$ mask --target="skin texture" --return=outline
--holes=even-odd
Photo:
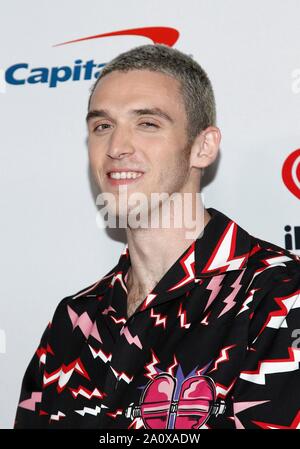
[[[127,199],[132,193],[141,192],[149,199],[152,192],[165,192],[169,194],[191,192],[192,198],[188,205],[197,224],[192,237],[186,238],[186,225],[179,228],[172,226],[168,228],[137,228],[127,227],[126,231],[131,263],[126,282],[128,293],[128,314],[130,315],[178,258],[200,234],[210,218],[201,201],[196,195],[200,188],[201,170],[211,164],[217,156],[221,135],[220,130],[216,127],[211,126],[202,131],[196,138],[191,146],[187,146],[187,118],[182,98],[179,89],[180,85],[177,80],[166,74],[144,70],[132,70],[128,72],[115,71],[104,76],[99,82],[92,96],[89,111],[106,110],[107,116],[93,116],[88,119],[88,146],[91,171],[102,192],[110,192],[124,207],[125,199],[117,186],[111,186],[107,180],[107,170],[127,168],[146,173],[136,182],[127,186]],[[147,114],[139,115],[133,114],[129,111],[146,108],[159,108],[168,114],[172,121],[156,115]],[[161,204],[147,210],[147,214],[158,214],[161,210]],[[122,207],[116,211],[120,217],[124,212]],[[174,208],[171,202],[171,216],[174,216]]]

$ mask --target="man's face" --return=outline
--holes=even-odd
[[[179,83],[176,79],[164,74],[147,70],[132,70],[126,73],[118,71],[111,72],[99,81],[91,99],[88,117],[88,142],[90,166],[93,174],[102,192],[109,192],[113,194],[117,202],[119,201],[119,185],[126,186],[128,198],[133,192],[140,192],[147,196],[150,205],[150,196],[152,192],[165,192],[170,195],[175,192],[181,192],[190,191],[189,178],[189,149],[187,145],[187,121],[186,114],[179,88]],[[143,172],[141,176],[135,179],[112,179],[109,173],[114,170],[120,172],[124,171]]]

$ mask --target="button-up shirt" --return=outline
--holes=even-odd
[[[23,379],[14,428],[172,429],[263,428],[300,428],[300,257],[271,243],[252,236],[226,215],[212,208],[207,208],[211,217],[203,232],[174,263],[131,316],[127,316],[127,293],[126,276],[131,265],[128,244],[123,250],[116,266],[95,283],[60,301],[27,368]]]

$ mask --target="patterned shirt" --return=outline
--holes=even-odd
[[[167,429],[215,429],[236,428],[291,429],[300,427],[300,258],[285,249],[250,235],[234,221],[215,209],[207,208],[211,217],[203,232],[175,262],[129,318],[127,314],[127,295],[126,276],[131,263],[127,244],[123,250],[116,266],[97,282],[60,301],[27,368],[23,379],[14,428]]]

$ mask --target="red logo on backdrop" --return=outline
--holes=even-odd
[[[288,156],[283,165],[282,170],[282,178],[286,186],[293,195],[300,199],[300,149],[297,149]]]
[[[129,35],[131,36],[135,35],[140,36],[147,37],[153,41],[153,43],[166,44],[164,45],[173,46],[179,38],[179,33],[176,29],[168,27],[144,27],[142,28],[136,28],[118,31],[86,37],[73,40],[54,45],[54,47],[82,41],[100,38],[115,36]]]

